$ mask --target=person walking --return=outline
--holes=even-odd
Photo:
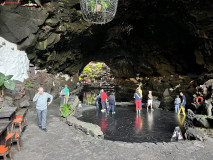
[[[153,107],[152,109],[152,104],[153,100],[152,91],[149,91],[148,97],[147,110],[148,112],[148,107],[151,106],[151,111],[154,111]]]
[[[185,114],[185,110],[186,100],[185,94],[184,96],[183,92],[180,92],[180,96],[182,97],[181,107],[182,106]]]
[[[62,91],[62,95],[64,96],[64,104],[67,104],[69,99],[69,92],[68,85],[65,85],[65,87]]]
[[[178,113],[180,109],[181,99],[180,100],[179,95],[177,95],[175,99],[175,103],[174,101],[175,107],[175,112]]]
[[[138,89],[136,89],[136,93],[135,91],[134,95],[136,107],[136,110],[137,114],[140,114],[140,109],[141,97],[140,99],[141,96]]]
[[[37,113],[38,123],[39,129],[40,127],[43,131],[47,132],[46,125],[47,108],[47,104],[48,106],[52,103],[53,99],[53,96],[43,91],[45,90],[41,87],[38,89],[38,93],[34,96],[33,101],[34,102],[36,102],[36,107]],[[50,97],[50,102],[47,102],[47,101]]]
[[[64,96],[62,94],[63,86],[60,92],[60,97],[59,95],[60,99],[60,105],[64,104]]]
[[[142,110],[142,96],[143,98],[142,94],[141,83],[138,88],[138,90],[140,94],[141,98],[140,96],[141,101],[140,106],[140,110]]]
[[[116,100],[115,102],[115,97],[114,93],[111,93],[111,94],[108,99],[109,103],[109,107],[108,112],[109,113],[112,108],[112,114],[115,114],[114,108],[115,106]]]
[[[107,98],[107,94],[105,93],[103,89],[102,88],[100,96],[101,100],[102,108],[101,112],[105,112],[106,110],[107,103],[106,102]]]
[[[96,109],[100,108],[99,107],[100,94],[96,94],[98,95],[95,97],[96,103],[95,101],[96,105]]]

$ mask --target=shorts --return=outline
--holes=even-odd
[[[184,108],[185,108],[186,103],[182,103],[184,104],[180,105]]]
[[[152,100],[148,100],[148,105],[152,105]]]

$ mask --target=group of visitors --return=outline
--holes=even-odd
[[[101,93],[97,95],[95,99],[96,99],[96,107],[98,110],[99,106],[99,102],[101,99],[101,105],[102,107],[101,112],[106,112],[106,110],[108,114],[112,109],[112,114],[115,114],[115,105],[116,101],[115,99],[115,95],[112,91],[108,98],[107,94],[104,92],[103,88],[100,92]],[[107,100],[109,104],[107,108]]]
[[[143,96],[142,94],[141,83],[138,88],[137,87],[135,94],[134,92],[134,96],[136,107],[136,113],[139,114],[140,114],[140,113],[142,109],[142,100]],[[154,111],[153,107],[152,109],[152,104],[153,100],[152,91],[149,91],[147,105],[147,112],[148,110],[149,105],[151,107],[151,111]]]
[[[177,95],[174,102],[175,106],[175,112],[178,113],[180,109],[181,106],[183,109],[184,114],[185,112],[186,98],[184,94],[182,93],[184,92],[180,92],[180,96],[182,97],[182,101],[181,98],[180,99],[179,95]]]

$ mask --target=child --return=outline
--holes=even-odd
[[[154,109],[152,109],[152,102],[153,100],[152,91],[149,91],[148,97],[147,110],[148,112],[148,107],[151,106],[151,111],[154,111]]]
[[[141,103],[140,105],[141,101],[141,96],[138,89],[136,89],[136,93],[134,93],[135,102],[136,106],[136,110],[137,114],[140,114],[140,107]]]

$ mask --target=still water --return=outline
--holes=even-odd
[[[173,113],[174,112],[165,111],[158,109],[152,112],[151,111],[147,112],[147,110],[143,109],[141,115],[136,115],[135,107],[116,107],[115,112],[117,113],[114,115],[100,112],[99,108],[96,110],[94,105],[94,109],[84,112],[82,117],[78,119],[83,121],[99,125],[101,129],[104,134],[104,138],[110,140],[114,141],[135,142],[170,142],[171,137],[175,127],[179,125],[182,127],[184,120],[182,116],[178,118],[177,114]]]
[[[110,140],[114,141],[135,142],[170,142],[173,132],[176,126],[180,126],[181,130],[184,131],[183,125],[185,119],[182,115],[178,117],[176,113],[168,111],[157,109],[152,112],[150,110],[147,112],[146,108],[143,108],[142,113],[138,116],[135,111],[135,106],[117,106],[115,109],[116,114],[114,115],[100,112],[100,109],[95,109],[96,107],[94,105],[94,109],[83,112],[83,116],[79,118],[80,120],[91,123],[99,125],[101,129],[104,134],[104,138]],[[99,91],[98,89],[93,91],[84,91],[80,99],[84,104],[88,104],[93,105],[95,104],[95,98]],[[106,90],[107,95],[115,90]]]

